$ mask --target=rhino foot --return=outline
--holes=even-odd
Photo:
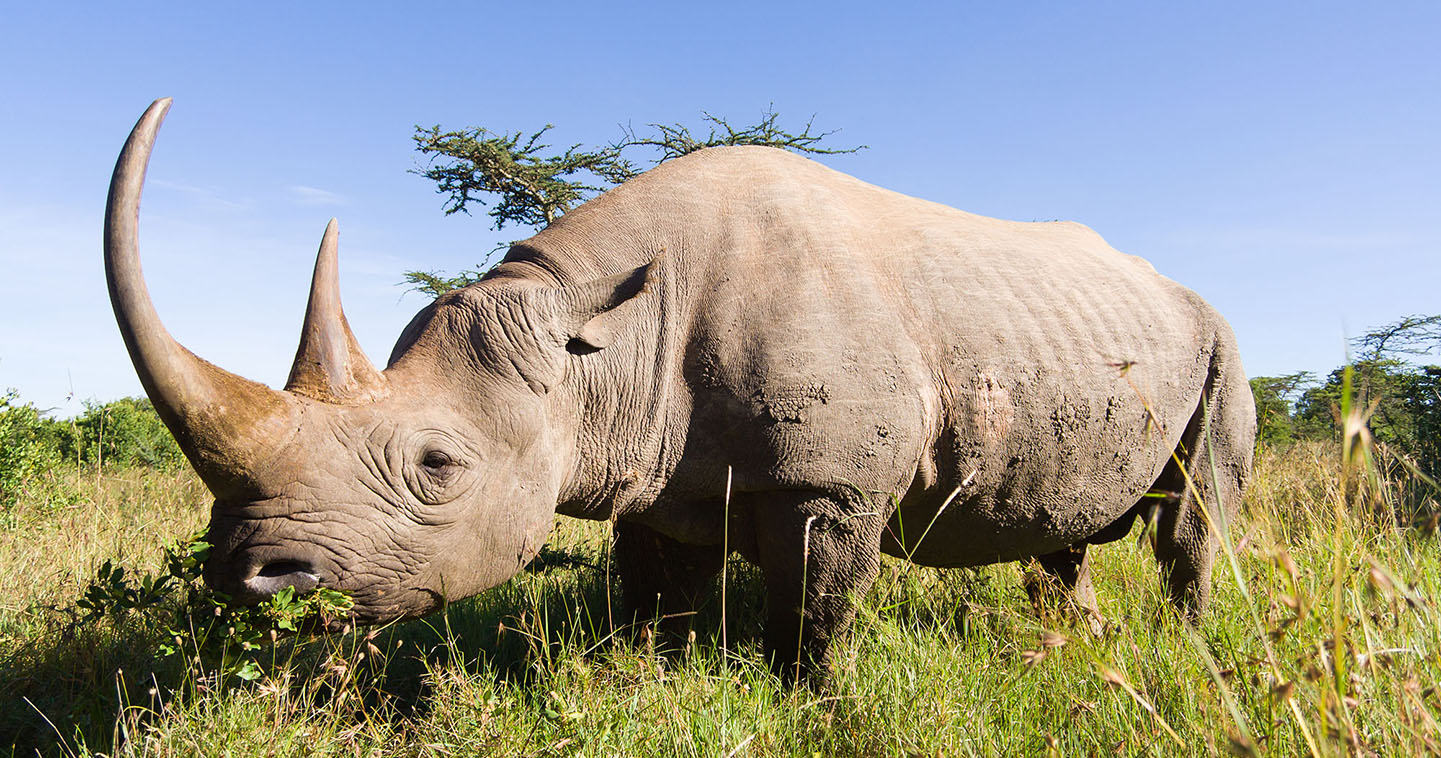
[[[613,526],[612,553],[613,567],[620,582],[623,612],[622,623],[627,624],[633,640],[647,643],[658,642],[664,647],[683,646],[688,640],[695,611],[706,597],[711,581],[720,571],[725,557],[721,546],[697,546],[683,544],[643,525],[618,520]]]
[[[766,649],[773,671],[788,683],[802,681],[814,687],[822,685],[830,667],[834,642],[844,634],[855,616],[857,598],[863,597],[877,576],[880,563],[880,536],[886,520],[866,503],[802,492],[781,492],[756,496],[772,502],[757,502],[753,510],[758,562],[763,572],[767,589]]]
[[[1104,631],[1104,618],[1101,614],[1091,578],[1091,565],[1086,543],[1079,543],[1065,549],[1037,557],[1033,565],[1028,567],[1024,579],[1025,587],[1038,617],[1043,619],[1049,610],[1055,607],[1058,601],[1073,608],[1090,631],[1099,637]]]

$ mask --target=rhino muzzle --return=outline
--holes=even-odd
[[[243,554],[229,557],[215,556],[206,562],[204,578],[208,586],[229,596],[243,604],[251,604],[262,601],[289,586],[298,592],[306,592],[322,585],[321,574],[312,562],[301,558],[280,558],[257,562],[247,559]]]

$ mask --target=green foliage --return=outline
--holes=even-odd
[[[184,462],[183,454],[148,399],[129,397],[105,403],[86,401],[83,414],[73,420],[61,421],[49,418],[29,404],[19,402],[17,394],[13,390],[0,399],[0,470],[11,474],[0,474],[0,482],[32,481],[34,474],[61,463],[69,463],[123,468],[137,465],[172,471]],[[0,490],[11,491],[0,484]]]
[[[1441,366],[1416,367],[1393,359],[1359,361],[1353,365],[1353,381],[1355,385],[1355,401],[1367,414],[1368,426],[1373,437],[1394,451],[1411,457],[1423,472],[1435,478],[1441,474]],[[1295,405],[1294,424],[1313,438],[1329,438],[1338,433],[1344,388],[1344,369],[1337,369],[1330,374],[1324,383],[1306,390]]]
[[[443,132],[438,124],[428,129],[416,126],[416,150],[428,156],[445,156],[452,162],[431,165],[417,172],[437,183],[437,192],[449,195],[444,213],[468,212],[468,204],[482,196],[494,196],[499,199],[488,211],[498,230],[509,224],[542,226],[550,223],[586,197],[602,189],[580,178],[589,175],[593,181],[615,184],[637,173],[621,156],[617,145],[586,151],[576,144],[558,154],[543,155],[552,148],[540,141],[554,125],[548,125],[526,137],[522,132],[498,133],[479,127]]]
[[[48,418],[31,404],[19,402],[17,393],[12,390],[0,398],[0,492],[8,493],[12,499],[21,483],[34,480],[34,475],[60,463],[70,463],[119,467],[140,465],[169,470],[185,462],[183,454],[148,399],[129,397],[105,403],[86,401],[82,415],[67,422]]]
[[[660,155],[654,162],[656,164],[710,147],[743,145],[772,147],[804,154],[847,154],[856,152],[866,146],[847,148],[818,148],[819,143],[838,130],[813,133],[813,119],[807,122],[800,132],[789,132],[779,126],[777,113],[768,107],[757,124],[736,128],[724,119],[703,111],[703,122],[707,124],[708,135],[700,139],[682,124],[648,124],[655,131],[648,135],[636,132],[633,128],[626,127],[624,138],[616,145],[621,149],[633,147],[649,147],[659,151]]]
[[[184,457],[147,399],[126,398],[102,404],[87,401],[83,415],[73,420],[61,421],[49,418],[31,404],[21,402],[13,389],[0,396],[0,531],[16,526],[14,507],[23,498],[33,507],[48,510],[75,504],[80,497],[62,473],[79,465],[93,467],[97,474],[102,466],[110,470],[139,466],[163,470],[180,469]]]
[[[1416,445],[1414,452],[1422,464],[1422,470],[1433,479],[1441,479],[1441,366],[1426,366],[1417,374],[1412,374],[1412,385],[1407,394],[1407,405],[1415,420]]]
[[[1352,340],[1360,359],[1333,371],[1319,384],[1308,371],[1279,377],[1256,377],[1250,381],[1257,411],[1258,443],[1283,446],[1298,440],[1339,440],[1344,425],[1343,410],[1350,404],[1358,409],[1371,436],[1393,457],[1398,457],[1433,479],[1441,478],[1441,366],[1422,366],[1401,358],[1441,353],[1441,316],[1410,316]]]
[[[48,467],[54,464],[56,457],[53,445],[49,444],[52,436],[48,423],[31,404],[18,402],[18,393],[12,390],[0,395],[0,511],[6,511],[15,505],[20,496],[36,485]]]
[[[769,108],[755,125],[737,127],[707,112],[702,115],[708,131],[703,138],[682,124],[648,124],[651,131],[643,133],[626,126],[621,139],[611,144],[589,149],[577,144],[558,152],[542,141],[552,124],[530,134],[491,131],[480,126],[454,131],[443,131],[440,126],[415,127],[416,150],[429,158],[428,166],[414,171],[437,184],[437,193],[447,195],[444,213],[469,212],[470,202],[486,203],[496,231],[511,225],[534,228],[545,227],[578,204],[644,171],[628,156],[638,151],[649,151],[653,157],[642,162],[645,168],[709,147],[732,145],[768,146],[806,154],[847,154],[863,148],[823,148],[818,144],[835,132],[813,132],[813,121],[796,133],[780,127],[778,115]],[[436,296],[479,280],[482,271],[468,270],[453,278],[440,272],[407,271],[404,280],[416,290]]]
[[[161,656],[199,656],[223,675],[251,681],[259,677],[262,670],[256,656],[266,643],[306,630],[319,630],[346,616],[354,602],[344,592],[323,588],[299,595],[287,587],[256,606],[234,605],[226,595],[208,590],[201,582],[202,567],[211,547],[200,533],[181,544],[168,545],[164,551],[165,572],[127,575],[126,569],[107,559],[75,604],[86,622],[134,614],[142,615],[147,625],[163,625],[166,641],[156,647]]]
[[[61,432],[59,442],[60,452],[66,460],[96,465],[120,466],[144,465],[169,470],[182,464],[184,457],[170,432],[163,424],[150,401],[144,398],[128,397],[106,403],[85,402],[85,412]]]
[[[480,280],[483,272],[471,269],[467,269],[460,272],[457,276],[451,277],[439,271],[412,271],[405,274],[405,282],[412,285],[411,289],[429,295],[433,298],[437,298],[449,291],[462,288]]]
[[[1257,443],[1271,445],[1283,445],[1294,441],[1298,437],[1293,414],[1293,406],[1303,389],[1314,381],[1314,375],[1309,372],[1299,372],[1277,377],[1255,377],[1250,380],[1250,386],[1254,397],[1257,421]]]

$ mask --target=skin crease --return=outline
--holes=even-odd
[[[217,589],[253,599],[288,583],[311,581],[353,593],[360,622],[417,616],[500,583],[523,567],[543,545],[554,514],[615,521],[615,565],[627,605],[640,620],[692,609],[721,565],[722,539],[764,571],[767,593],[767,648],[778,673],[792,678],[825,672],[833,641],[845,631],[885,552],[930,566],[967,566],[1035,557],[1084,609],[1095,610],[1085,545],[1121,538],[1144,508],[1158,503],[1157,556],[1173,601],[1189,617],[1204,610],[1216,544],[1206,522],[1234,514],[1250,471],[1254,431],[1252,400],[1229,326],[1198,297],[1076,223],[1007,223],[885,191],[778,149],[712,148],[671,161],[578,208],[512,250],[481,282],[437,299],[406,327],[384,372],[374,372],[359,351],[323,351],[351,338],[337,304],[323,307],[323,248],[306,331],[291,388],[256,406],[271,409],[255,428],[290,429],[261,443],[246,435],[244,454],[186,451],[215,491],[206,581]],[[162,414],[180,439],[205,439],[188,413]],[[1171,458],[1173,450],[1197,477],[1189,489]],[[723,518],[727,470],[734,476],[729,522]],[[1154,487],[1180,497],[1143,498]]]

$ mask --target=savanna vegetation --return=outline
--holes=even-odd
[[[283,594],[256,608],[236,608],[200,583],[209,497],[144,399],[91,405],[76,419],[53,420],[10,392],[0,402],[0,753],[62,755],[690,755],[694,756],[1047,755],[1390,755],[1441,754],[1441,555],[1437,541],[1441,369],[1417,361],[1441,348],[1441,316],[1407,318],[1359,339],[1356,362],[1322,379],[1303,374],[1253,379],[1260,432],[1255,477],[1216,570],[1213,606],[1197,627],[1184,624],[1163,596],[1145,530],[1092,552],[1103,620],[1099,629],[1055,596],[1035,605],[1022,584],[1029,567],[1012,563],[973,570],[932,570],[887,559],[827,682],[817,689],[784,687],[761,658],[762,583],[756,570],[738,559],[729,562],[686,640],[668,642],[623,619],[608,562],[609,524],[560,519],[539,558],[521,576],[423,620],[316,636],[316,625],[344,618],[347,599],[337,593]],[[757,126],[738,128],[712,117],[705,138],[677,126],[655,126],[602,148],[548,151],[539,133],[417,129],[415,140],[451,213],[488,196],[494,225],[542,226],[589,196],[639,170],[626,151],[651,147],[661,160],[712,144],[767,144],[814,152],[823,133],[785,131],[769,112]],[[475,280],[467,273],[411,272],[409,283],[434,295]]]
[[[11,396],[3,411],[6,493],[0,558],[0,749],[65,755],[659,755],[1346,754],[1441,753],[1441,556],[1436,536],[1437,491],[1395,445],[1378,443],[1362,422],[1378,403],[1341,402],[1329,439],[1260,445],[1256,477],[1217,574],[1213,609],[1196,629],[1182,623],[1162,595],[1144,533],[1097,550],[1095,572],[1105,622],[1100,635],[1060,602],[1034,607],[1022,587],[1023,565],[940,571],[888,560],[828,684],[821,690],[784,688],[760,658],[761,584],[754,568],[734,559],[695,623],[695,637],[669,648],[618,619],[618,594],[607,569],[608,524],[559,520],[549,545],[526,573],[426,620],[320,636],[306,633],[311,618],[343,613],[343,598],[283,598],[257,609],[234,609],[199,588],[195,572],[205,546],[191,538],[207,519],[208,493],[172,453],[146,458],[154,416],[126,437],[96,405],[74,422],[52,422]]]

